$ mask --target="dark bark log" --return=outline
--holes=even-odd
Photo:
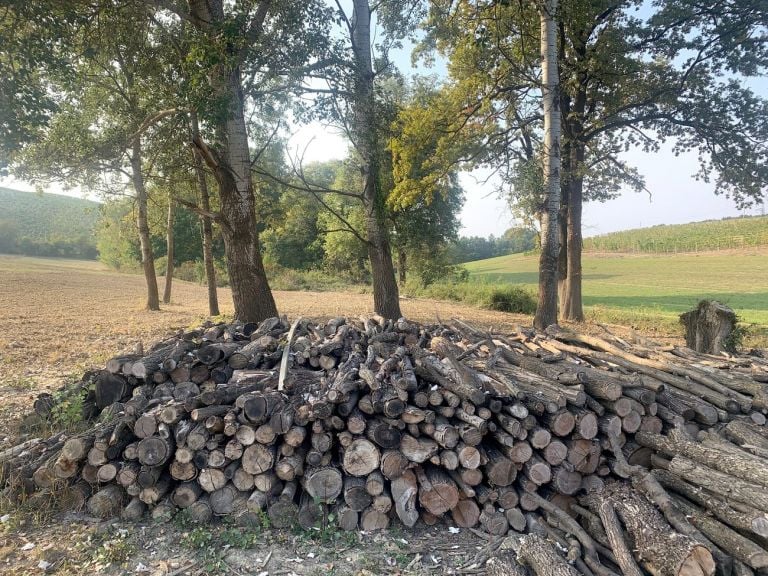
[[[635,436],[635,440],[640,444],[646,446],[669,456],[681,455],[719,471],[744,480],[768,487],[768,464],[756,457],[735,452],[726,452],[704,446],[697,442],[688,440],[672,431],[669,435],[665,436],[644,432],[638,432]]]
[[[607,483],[603,494],[588,497],[594,503],[604,498],[611,503],[626,527],[631,539],[630,544],[635,552],[638,561],[654,574],[682,576],[703,574],[709,576],[714,574],[715,564],[709,551],[691,538],[675,532],[671,532],[665,521],[650,503],[626,486],[616,482]]]
[[[723,351],[735,352],[735,349],[729,338],[736,325],[737,318],[733,310],[713,300],[701,300],[696,309],[680,315],[680,321],[685,327],[686,345],[697,352],[709,354],[719,354]]]
[[[153,467],[162,465],[169,461],[174,455],[174,448],[172,440],[153,436],[154,437],[145,438],[140,441],[137,449],[139,462],[143,465]]]
[[[88,499],[87,508],[89,513],[100,518],[107,518],[119,515],[126,497],[125,492],[121,486],[112,484],[104,487]]]
[[[347,476],[344,481],[344,487],[343,494],[345,503],[353,510],[360,512],[364,510],[370,506],[373,500],[371,495],[366,491],[365,482],[362,478]]]
[[[743,503],[754,507],[768,513],[768,495],[761,485],[751,483],[699,464],[677,454],[669,463],[669,471],[679,476],[689,482],[707,489],[717,494],[723,495],[734,501]]]
[[[768,566],[768,553],[755,543],[729,528],[682,498],[675,498],[675,503],[686,516],[688,520],[715,544],[724,551],[753,568],[758,569]]]

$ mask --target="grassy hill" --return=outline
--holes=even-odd
[[[661,225],[645,228],[629,230],[596,236],[584,239],[584,250],[600,252],[667,253],[696,252],[759,246],[768,246],[768,216],[730,218],[673,225]]]
[[[95,259],[97,254],[93,232],[99,218],[99,203],[78,198],[60,195],[31,193],[0,187],[0,252],[42,256],[53,256]]]
[[[714,298],[731,306],[744,322],[756,325],[752,331],[768,337],[768,251],[765,247],[731,253],[683,254],[603,256],[586,254],[583,263],[583,294],[586,314],[590,319],[632,325],[646,329],[657,327],[665,331],[673,330],[678,331],[677,318],[679,314],[694,307],[701,298]],[[468,263],[463,265],[470,273],[471,282],[514,284],[536,290],[538,278],[538,257],[517,254]]]

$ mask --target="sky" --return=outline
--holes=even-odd
[[[739,211],[731,200],[715,194],[713,185],[695,180],[693,176],[698,169],[698,158],[692,153],[675,156],[671,151],[671,144],[667,144],[654,154],[633,149],[622,156],[629,165],[636,167],[645,178],[649,193],[624,192],[619,198],[603,203],[586,203],[583,212],[583,230],[585,237],[621,230],[663,224],[672,224],[743,215],[754,215],[766,213],[766,203],[746,211]],[[515,223],[505,200],[496,195],[494,181],[488,181],[488,171],[460,174],[460,182],[465,191],[466,202],[460,216],[462,224],[460,234],[468,236],[499,236]],[[296,130],[290,137],[288,145],[294,156],[303,156],[304,162],[322,161],[344,158],[349,144],[337,129],[315,122]],[[432,67],[425,69],[411,63],[410,45],[389,55],[401,71],[408,75],[419,74],[432,74],[445,75],[445,64],[438,58]],[[33,191],[31,184],[10,179],[0,179],[0,186]],[[755,91],[763,97],[768,97],[768,80],[763,78],[752,84]],[[79,190],[66,191],[56,185],[46,188],[48,192],[84,196]]]

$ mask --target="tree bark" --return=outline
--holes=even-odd
[[[582,217],[585,145],[581,139],[584,128],[584,117],[587,104],[586,87],[588,80],[584,72],[577,73],[576,92],[572,97],[568,97],[569,109],[564,111],[563,121],[568,138],[567,154],[568,158],[563,162],[568,173],[563,175],[567,182],[567,208],[562,211],[566,216],[567,222],[561,222],[561,229],[566,230],[566,244],[561,249],[561,256],[565,256],[566,270],[561,292],[561,317],[566,320],[580,322],[584,320],[581,289],[582,285],[582,266],[581,262],[582,246]],[[582,44],[576,47],[579,57],[584,57],[586,46]]]
[[[171,300],[172,283],[174,271],[174,233],[173,229],[174,221],[174,211],[175,205],[171,194],[169,192],[166,236],[167,258],[163,299],[163,304],[170,304]]]
[[[384,200],[381,188],[375,111],[374,78],[371,55],[371,11],[367,0],[353,0],[352,43],[355,62],[354,117],[353,121],[355,144],[362,161],[361,170],[364,182],[363,199],[365,210],[365,225],[374,294],[374,311],[384,317],[396,319],[400,317],[399,292],[393,265],[388,231],[386,226]]]
[[[534,322],[535,328],[544,329],[557,321],[558,254],[559,246],[558,214],[560,205],[560,110],[557,53],[557,32],[555,16],[557,10],[558,0],[545,0],[539,4],[541,33],[542,84],[542,94],[544,114],[544,169],[545,209],[542,213],[542,245],[539,263],[539,287],[538,302]]]
[[[219,188],[220,206],[220,220],[236,319],[246,322],[257,322],[279,315],[267,280],[260,249],[251,167],[251,162],[244,108],[241,73],[242,52],[233,46],[228,48],[227,63],[218,64],[211,69],[209,80],[218,100],[226,103],[227,109],[212,116],[209,120],[215,132],[215,145],[211,149],[198,138],[194,143],[213,172]],[[192,2],[190,6],[194,22],[210,36],[216,36],[225,18],[223,0],[212,2]],[[266,9],[259,9],[260,17],[265,17]]]
[[[216,316],[220,315],[218,303],[216,277],[213,255],[213,227],[211,217],[203,214],[200,218],[202,226],[202,238],[203,258],[208,292],[209,316]],[[208,186],[201,156],[197,148],[193,147],[193,158],[200,197],[200,206],[203,212],[207,213],[211,212]],[[193,111],[191,115],[191,120],[193,140],[200,138],[199,124],[197,114]]]
[[[401,286],[405,285],[407,277],[407,254],[404,247],[398,247],[398,268],[399,282]]]
[[[567,210],[567,243],[566,247],[567,261],[567,272],[564,285],[561,315],[566,320],[580,322],[584,320],[582,301],[582,215],[583,193],[583,176],[580,172],[583,167],[585,150],[583,143],[575,142],[571,152],[573,158],[570,163],[571,175],[569,179],[569,200]]]
[[[132,180],[137,202],[137,226],[139,237],[142,261],[142,266],[147,286],[147,309],[155,311],[160,310],[159,295],[154,264],[154,257],[151,244],[147,213],[147,194],[142,169],[142,151],[140,138],[136,137],[133,142],[131,158]]]

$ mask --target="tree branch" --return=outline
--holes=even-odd
[[[128,139],[129,143],[131,143],[137,138],[141,136],[148,128],[157,123],[164,118],[180,112],[186,112],[186,109],[177,107],[169,109],[162,110],[153,116],[146,118],[135,132]]]

